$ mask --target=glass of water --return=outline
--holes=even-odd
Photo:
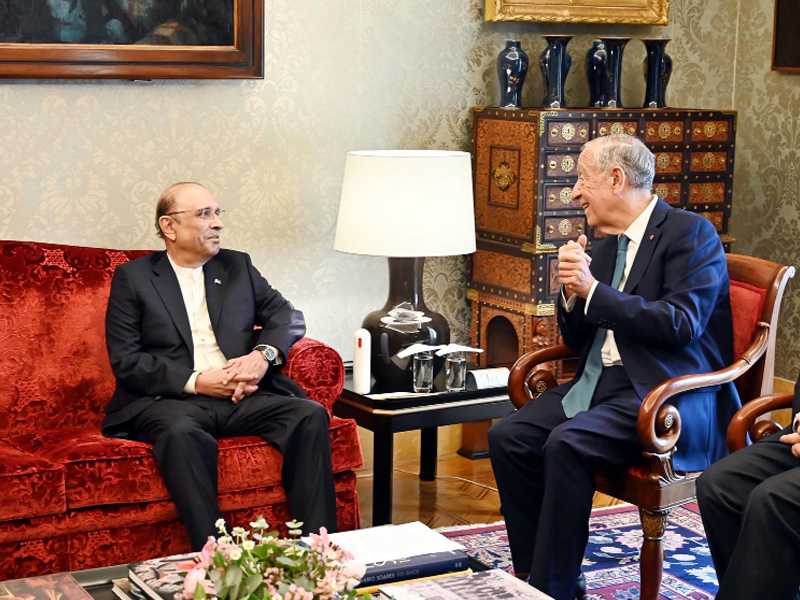
[[[446,356],[445,371],[446,369],[446,388],[448,392],[456,392],[465,390],[466,369],[466,358],[463,352],[452,352]]]
[[[413,355],[412,373],[413,377],[413,391],[417,393],[431,393],[433,384],[433,373],[434,369],[433,362],[433,356],[431,352],[421,352]]]

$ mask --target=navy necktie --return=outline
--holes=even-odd
[[[598,327],[588,355],[584,369],[580,378],[564,397],[561,402],[567,418],[572,418],[581,411],[588,410],[603,368],[602,361],[602,348],[607,332],[606,328]],[[617,289],[624,273],[629,238],[623,234],[619,236],[615,267],[611,284],[612,288]]]

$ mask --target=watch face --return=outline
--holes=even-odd
[[[270,362],[273,362],[277,357],[277,353],[274,348],[267,346],[263,350],[264,357]]]

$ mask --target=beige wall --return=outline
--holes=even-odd
[[[266,1],[265,80],[253,81],[85,82],[3,81],[0,89],[0,237],[124,248],[159,248],[151,226],[152,205],[162,188],[177,180],[197,179],[211,187],[227,210],[225,245],[250,252],[261,271],[307,314],[310,335],[326,341],[351,358],[350,336],[365,314],[385,301],[387,275],[384,259],[337,254],[332,247],[344,159],[347,150],[375,148],[469,149],[469,107],[496,103],[498,94],[494,60],[507,39],[520,39],[532,60],[525,91],[526,104],[535,105],[543,94],[537,59],[545,45],[540,33],[575,33],[567,98],[575,107],[588,102],[584,57],[595,35],[667,36],[675,67],[667,102],[679,107],[736,108],[740,110],[734,234],[745,240],[736,248],[776,259],[800,261],[797,155],[800,138],[800,78],[768,73],[772,0],[673,0],[670,25],[664,28],[579,25],[489,24],[482,21],[482,0],[325,0],[321,2]],[[457,339],[466,340],[469,319],[463,259],[434,259],[427,264],[425,278],[429,303],[447,316]],[[643,100],[643,44],[634,40],[625,52],[623,100],[632,107]],[[778,375],[793,378],[800,344],[783,334]],[[441,451],[450,452],[460,444],[458,427],[442,433]],[[800,302],[790,299],[786,325],[798,325]],[[416,445],[399,438],[398,457],[413,458]]]

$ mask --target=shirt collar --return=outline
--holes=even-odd
[[[178,278],[185,281],[197,281],[202,275],[203,266],[192,268],[183,267],[174,262],[168,252],[167,253],[168,259]]]
[[[629,240],[639,246],[644,235],[652,213],[658,201],[658,197],[654,195],[648,206],[646,208],[628,228],[624,233],[629,239]]]

